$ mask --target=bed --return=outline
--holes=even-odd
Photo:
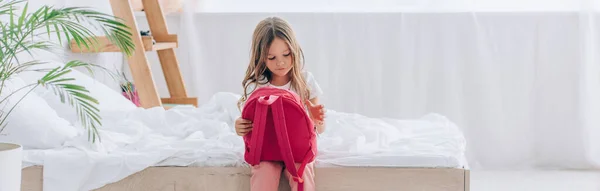
[[[370,167],[318,167],[315,169],[317,190],[324,191],[345,190],[349,191],[378,190],[385,190],[456,191],[469,191],[469,170],[458,168],[392,168]],[[107,185],[97,190],[102,191],[127,190],[150,190],[173,191],[191,190],[198,191],[210,191],[215,190],[228,191],[249,190],[249,168],[237,167],[151,167],[132,175],[118,182]],[[29,191],[42,191],[42,167],[28,167],[23,170],[23,179],[22,190]],[[285,191],[290,190],[284,176],[281,178],[279,190]]]
[[[233,121],[239,114],[236,104],[239,95],[227,92],[216,93],[208,102],[197,107],[180,106],[166,110],[162,108],[140,109],[103,85],[75,71],[71,75],[91,90],[91,95],[99,99],[103,126],[99,130],[103,142],[94,144],[88,143],[86,130],[77,126],[77,117],[48,90],[36,90],[35,94],[31,94],[15,112],[30,119],[34,109],[47,115],[36,117],[36,126],[23,126],[11,129],[9,136],[0,137],[0,141],[19,142],[25,147],[23,153],[22,190],[40,191],[127,190],[249,190],[249,169],[243,160],[243,141],[233,131]],[[469,190],[469,168],[465,158],[466,142],[460,129],[446,117],[438,114],[427,114],[419,118],[405,119],[372,118],[353,113],[347,113],[328,110],[326,119],[327,131],[318,137],[319,151],[316,164],[316,180],[318,190],[439,190],[460,191]],[[38,99],[34,107],[27,107],[29,99]],[[41,131],[38,124],[65,124],[52,126],[48,125]],[[20,76],[26,81],[37,77]],[[280,187],[285,188],[285,177]],[[41,139],[30,139],[33,135]]]
[[[456,127],[441,115],[431,114],[415,120],[374,119],[358,115],[328,111],[328,118],[331,124],[328,132],[319,137],[320,151],[316,164],[316,181],[318,190],[436,190],[459,191],[469,190],[469,170],[464,155],[464,144],[462,136]],[[102,157],[69,158],[63,156],[75,156],[76,150],[65,152],[57,151],[53,154],[45,153],[43,165],[33,160],[23,170],[23,179],[22,190],[39,191],[45,186],[49,190],[65,189],[63,185],[78,181],[75,177],[87,177],[66,190],[85,190],[96,187],[102,190],[249,190],[249,169],[242,159],[241,151],[236,150],[236,137],[230,137],[215,131],[209,137],[222,136],[220,143],[206,142],[209,146],[200,153],[198,149],[189,149],[189,145],[182,145],[176,149],[168,149],[161,151],[166,158],[157,158],[135,168],[125,168],[119,167],[132,161],[129,160],[107,160],[91,165],[87,163],[71,166],[72,162],[63,162],[63,160],[74,161],[103,161]],[[183,118],[183,116],[200,116],[194,108],[174,108],[167,111],[156,109],[153,114],[143,116],[162,116],[162,120],[169,118]],[[209,104],[199,109],[214,114],[216,110],[225,111],[217,99],[231,96],[231,94],[221,94]],[[101,169],[130,172],[130,175],[105,172],[105,175],[89,178],[92,171],[103,173]],[[285,177],[281,177],[280,190],[289,190]],[[222,112],[226,115],[215,115],[209,118],[216,119],[229,118],[227,112]],[[228,132],[229,125],[223,122],[221,126],[213,124],[218,129],[224,129]],[[52,172],[44,174],[44,165],[53,165]],[[40,151],[30,151],[27,156],[40,156]],[[149,124],[166,124],[158,121],[148,121]],[[130,115],[133,121],[141,120],[134,115]],[[111,179],[100,179],[96,177],[116,177]],[[80,173],[73,175],[64,175],[75,171]],[[181,124],[171,123],[175,127],[181,127]],[[51,180],[47,185],[43,185],[45,180]],[[137,147],[143,153],[145,148]],[[206,128],[203,133],[211,133]],[[152,159],[158,156],[147,155]],[[129,156],[118,156],[125,159]],[[400,131],[388,129],[392,127]]]

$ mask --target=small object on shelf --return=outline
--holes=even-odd
[[[143,36],[151,36],[151,34],[150,30],[146,30],[148,31],[140,31],[140,35]]]
[[[140,31],[140,34],[142,37],[147,36],[151,36],[151,34],[150,30],[146,31]],[[152,44],[155,45],[156,43],[156,42],[153,38],[152,40]]]

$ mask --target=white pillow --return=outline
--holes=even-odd
[[[7,119],[7,125],[3,132],[0,133],[0,142],[8,142],[20,144],[26,149],[48,149],[60,147],[68,140],[77,136],[78,131],[66,120],[58,116],[56,112],[40,97],[34,91],[30,93],[16,106]],[[26,85],[22,79],[16,77],[6,81],[0,99],[3,99],[12,92]],[[16,102],[24,96],[29,89],[24,89],[14,94],[10,97],[0,106],[5,113],[9,111]]]
[[[70,73],[65,75],[64,77],[71,78],[76,78],[75,82],[69,82],[76,84],[81,85],[90,91],[90,95],[99,101],[98,107],[103,117],[103,113],[120,112],[130,111],[138,108],[132,102],[124,97],[121,93],[114,90],[102,83],[83,73],[73,69]],[[67,104],[63,104],[58,96],[54,93],[53,89],[41,88],[36,91],[41,97],[45,99],[48,104],[58,112],[58,115],[77,125],[78,117],[75,108]],[[34,82],[43,77],[46,72],[38,72],[28,71],[21,74],[26,82]],[[45,68],[51,68],[64,66],[64,64],[53,62],[42,66]]]

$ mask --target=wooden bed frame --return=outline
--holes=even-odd
[[[408,191],[469,191],[470,170],[458,168],[395,168],[373,167],[315,167],[317,191],[335,191],[339,190],[350,191],[363,191],[368,190],[387,191],[395,191],[399,190]],[[250,170],[244,167],[149,167],[122,180],[102,187],[97,191],[229,191],[245,191],[250,190],[249,184]],[[22,191],[42,191],[43,174],[43,166],[34,166],[23,169],[22,174]],[[282,176],[279,190],[290,190],[286,177]]]

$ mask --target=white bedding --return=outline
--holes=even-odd
[[[140,109],[124,112],[113,111],[102,113],[104,125],[100,131],[103,143],[91,146],[87,142],[87,135],[82,131],[80,136],[67,142],[63,147],[43,150],[24,150],[24,167],[35,165],[44,165],[44,191],[66,191],[91,190],[122,179],[149,166],[240,166],[245,165],[243,161],[243,140],[233,132],[232,122],[240,114],[236,107],[237,95],[229,93],[218,93],[207,103],[198,108],[186,107],[178,107],[166,111],[161,108],[155,108],[146,110]],[[330,110],[327,113],[327,131],[319,136],[319,151],[317,166],[374,166],[467,168],[464,158],[465,140],[459,129],[445,117],[435,114],[430,114],[415,120],[379,119],[366,117],[356,114],[341,113]]]

